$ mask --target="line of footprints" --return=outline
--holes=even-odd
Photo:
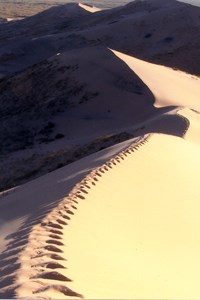
[[[84,200],[90,189],[97,184],[99,180],[103,175],[103,174],[111,169],[142,146],[147,143],[151,135],[148,135],[134,145],[129,146],[127,149],[121,152],[100,167],[94,170],[78,184],[73,189],[65,199],[48,215],[44,218],[40,225],[39,239],[41,236],[41,246],[34,249],[34,253],[31,257],[32,262],[31,267],[36,270],[37,275],[31,277],[29,279],[39,283],[40,287],[31,293],[35,294],[51,290],[59,292],[67,296],[82,298],[84,298],[82,295],[72,290],[63,284],[54,284],[55,280],[60,282],[69,282],[73,280],[56,271],[56,269],[66,269],[62,262],[66,260],[62,255],[63,251],[62,248],[64,244],[62,240],[64,226],[68,225],[71,217],[74,213],[80,200]],[[49,280],[54,280],[50,285]],[[46,240],[42,242],[42,238]],[[45,258],[41,262],[41,258]],[[40,259],[40,263],[36,262]],[[43,281],[40,279],[48,279]]]

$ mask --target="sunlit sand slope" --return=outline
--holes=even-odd
[[[94,13],[103,10],[99,8],[97,8],[97,7],[85,4],[79,3],[79,6],[87,11],[92,12],[90,13]]]
[[[195,76],[163,66],[150,63],[122,53],[117,51],[113,51],[113,53],[125,62],[141,79],[150,89],[154,95],[156,99],[155,106],[159,107],[166,106],[170,105],[183,106],[195,109],[200,111],[200,103],[199,99],[200,87],[200,79]]]
[[[42,280],[31,278],[37,273],[45,268],[55,268],[55,264],[59,257],[54,255],[57,249],[51,247],[46,249],[47,255],[44,256],[44,265],[40,266],[41,261],[34,260],[34,256],[40,255],[41,249],[45,251],[44,245],[48,246],[48,236],[51,240],[53,233],[53,246],[56,247],[55,240],[60,238],[57,234],[63,234],[58,230],[62,228],[63,221],[57,216],[59,205],[63,206],[62,200],[66,199],[67,205],[72,204],[67,197],[72,189],[74,194],[77,190],[76,185],[87,176],[90,172],[103,164],[131,145],[134,140],[130,140],[101,151],[37,179],[19,187],[0,193],[0,294],[0,298],[16,298],[16,289],[24,283],[27,288],[22,292],[24,296],[30,297],[32,295],[35,299],[33,286],[30,290],[26,286],[31,282],[38,282]],[[52,224],[48,226],[41,226],[46,215],[49,216],[51,220],[53,218]],[[56,215],[49,214],[56,208]],[[64,295],[59,294],[58,298]],[[50,259],[50,265],[47,263]],[[52,259],[54,263],[52,267]],[[43,262],[43,255],[41,255]]]
[[[200,167],[199,149],[178,138],[161,135],[153,135],[149,142],[123,160],[103,175],[95,187],[90,190],[85,202],[81,202],[79,207],[64,235],[66,242],[65,247],[68,259],[68,276],[75,281],[68,285],[83,294],[87,298],[110,298],[118,299],[127,298],[131,299],[198,298],[199,292],[200,260],[199,256],[200,246],[199,235],[200,221],[199,217],[200,199],[199,183]]]
[[[92,299],[132,299],[197,298],[199,294],[200,261],[199,254],[200,249],[199,234],[200,223],[199,214],[200,205],[199,200],[200,151],[198,147],[179,138],[156,134],[141,142],[138,146],[130,146],[128,150],[123,151],[87,177],[56,207],[38,224],[32,228],[27,244],[19,259],[21,266],[17,273],[16,279],[16,295],[20,297],[25,296],[40,297],[67,298],[73,297]]]

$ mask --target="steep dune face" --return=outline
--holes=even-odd
[[[64,134],[66,138],[79,138],[84,135],[89,137],[94,132],[99,135],[121,127],[136,125],[140,121],[145,120],[148,115],[156,113],[156,109],[153,108],[154,99],[150,91],[134,73],[109,50],[103,47],[92,47],[69,52],[64,52],[49,59],[42,63],[33,66],[22,73],[0,83],[1,97],[1,114],[3,121],[0,131],[1,149],[1,153],[10,152],[25,147],[29,144],[39,143],[48,138],[53,140],[56,134],[60,133]],[[51,122],[57,124],[51,128],[49,133],[43,129]],[[19,120],[21,125],[17,126]],[[12,139],[16,137],[15,141]]]
[[[113,51],[116,55],[126,63],[142,80],[152,91],[156,100],[154,104],[157,107],[169,106],[170,105],[188,107],[197,111],[200,111],[199,90],[200,82],[199,78],[179,71],[176,72],[170,68],[162,66],[149,63],[124,54],[117,51]],[[168,89],[163,85],[164,82]],[[189,101],[191,97],[192,101]]]
[[[137,59],[114,50],[109,50],[103,47],[90,47],[61,53],[24,71],[8,80],[3,80],[0,84],[2,125],[0,131],[1,153],[11,152],[35,145],[43,143],[56,141],[58,135],[63,138],[70,140],[94,135],[98,136],[125,128],[137,128],[137,124],[143,123],[156,116],[160,115],[173,107],[182,106],[200,111],[199,100],[199,78],[185,73],[176,71],[166,67],[152,64]],[[161,108],[165,106],[166,110]],[[17,125],[20,120],[20,126]]]

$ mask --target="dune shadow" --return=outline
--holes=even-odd
[[[4,296],[4,298],[8,298],[7,295],[8,297],[7,293],[4,294],[3,292],[1,296],[1,289],[5,288],[6,287],[10,286],[14,283],[15,277],[16,276],[10,274],[10,273],[5,276],[6,277],[1,278],[0,283],[0,287],[1,287],[0,291],[0,295],[1,297]]]
[[[188,119],[178,114],[173,115],[169,114],[167,115],[163,115],[156,120],[152,121],[150,121],[144,129],[144,132],[147,133],[159,133],[171,135],[179,137],[184,137],[190,125],[190,123]]]

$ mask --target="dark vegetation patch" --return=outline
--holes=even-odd
[[[163,39],[165,40],[162,40],[166,43],[170,43],[175,39],[173,37],[169,36]]]
[[[36,143],[48,143],[56,139],[65,137],[62,133],[56,132],[55,124],[51,120],[54,116],[66,111],[74,106],[91,100],[98,95],[98,92],[92,92],[87,89],[87,84],[83,82],[79,82],[76,77],[76,72],[79,68],[78,64],[70,65],[60,65],[58,61],[50,61],[44,60],[25,71],[9,78],[2,79],[0,82],[0,116],[1,120],[0,135],[0,154],[3,154],[31,147]]]
[[[81,98],[79,102],[81,104],[87,102],[92,99],[98,96],[100,94],[97,92],[88,92],[84,93],[84,94]]]
[[[109,25],[119,22],[119,20],[115,20],[110,22],[107,24]]]
[[[119,79],[115,81],[115,83],[116,87],[120,88],[120,89],[128,91],[128,92],[136,94],[141,95],[144,93],[144,89],[140,82],[137,78],[133,78],[132,80],[126,80],[120,77]]]
[[[152,34],[151,33],[147,33],[144,37],[147,39],[152,37]]]

